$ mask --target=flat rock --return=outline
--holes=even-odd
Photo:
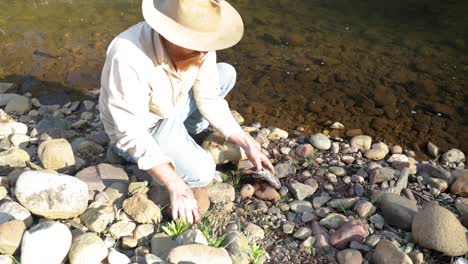
[[[80,180],[72,176],[51,174],[46,172],[36,171],[24,171],[19,177],[16,183],[15,195],[21,204],[33,213],[51,219],[64,219],[78,216],[86,210],[88,202],[88,188],[86,184]]]
[[[379,242],[373,255],[372,254],[372,259],[373,263],[380,264],[413,264],[410,258],[401,250],[393,244],[393,243],[386,239],[379,240]]]
[[[200,230],[192,228],[189,228],[189,229],[185,231],[181,234],[176,237],[176,242],[180,245],[199,244],[208,245],[208,241],[204,235]]]
[[[15,219],[2,224],[0,224],[0,253],[3,254],[14,255],[20,245],[22,237],[26,227],[23,221]]]
[[[14,148],[1,152],[0,153],[0,173],[3,172],[8,173],[12,170],[17,167],[21,168],[26,166],[26,161],[27,163],[30,159],[30,158],[29,154],[25,151],[19,148]]]
[[[410,231],[413,220],[418,210],[417,206],[416,201],[410,200],[399,195],[391,193],[386,193],[381,198],[379,206],[382,211],[382,214],[385,220],[392,225],[401,228],[405,230]]]
[[[412,234],[414,241],[422,247],[432,249],[443,253],[450,256],[457,256],[464,255],[468,250],[467,240],[465,236],[466,229],[461,224],[455,215],[448,210],[440,206],[428,206],[418,211],[412,223]]]
[[[75,158],[71,146],[67,140],[62,138],[63,139],[51,139],[43,142],[39,145],[38,150],[38,154],[39,158],[46,169],[55,170],[66,169],[75,165]]]
[[[346,216],[336,213],[330,213],[324,218],[320,220],[320,225],[321,225],[329,229],[337,229],[342,226],[345,222],[349,221],[349,220]]]
[[[345,169],[345,168],[337,166],[331,166],[330,168],[329,166],[329,171],[339,177],[345,176],[347,173]]]
[[[139,223],[144,223],[142,224],[151,223],[158,224],[161,220],[161,212],[159,207],[152,201],[147,198],[146,194],[137,194],[127,199],[123,203],[123,208],[125,212],[132,217],[132,219]]]
[[[351,241],[363,242],[365,238],[369,235],[369,230],[368,232],[369,227],[366,220],[352,220],[345,223],[330,236],[330,244],[335,247],[343,249],[347,247]]]
[[[317,133],[319,134],[312,135],[309,140],[313,147],[314,147],[320,150],[326,150],[330,149],[331,145],[331,142],[329,138],[325,135],[321,133]]]
[[[25,232],[22,239],[21,248],[21,263],[26,264],[49,263],[62,263],[69,251],[72,241],[72,235],[68,227],[61,223],[50,221],[43,221]]]
[[[97,234],[93,233],[86,233],[81,235],[80,235],[74,239],[72,244],[68,255],[70,264],[81,264],[100,263],[106,258],[108,254],[108,250],[105,244],[101,238]]]
[[[230,202],[234,201],[235,197],[235,190],[233,186],[227,183],[215,183],[211,185],[207,188],[207,190],[208,196],[211,202],[216,203],[226,202]]]
[[[100,163],[99,165],[93,166],[88,167],[78,172],[75,177],[81,180],[87,184],[89,191],[89,199],[92,200],[96,194],[103,191],[108,187],[115,183],[119,183],[127,185],[129,181],[128,175],[125,170],[118,166],[105,163]]]
[[[289,189],[296,199],[301,200],[303,200],[312,195],[316,192],[318,188],[318,183],[316,187],[309,185],[303,184],[299,182],[295,181],[290,184]]]
[[[225,264],[229,264],[233,263],[227,251],[223,248],[217,248],[199,244],[194,244],[190,245],[184,245],[176,247],[170,251],[167,258],[168,262],[173,263],[182,263],[205,264],[217,264],[221,263]]]
[[[136,224],[132,222],[121,220],[123,221],[119,221],[113,224],[109,227],[109,232],[115,239],[119,239],[120,237],[132,235],[136,227]]]

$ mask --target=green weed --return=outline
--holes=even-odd
[[[177,221],[172,221],[163,226],[161,226],[162,230],[169,236],[174,239],[176,237],[191,227],[192,226],[188,223],[180,219],[175,220]]]
[[[201,222],[198,226],[199,230],[200,230],[207,240],[209,246],[216,247],[220,247],[221,243],[225,240],[226,235],[219,236],[216,231],[216,230],[213,225],[209,222],[208,218],[204,217]]]
[[[259,264],[263,263],[265,254],[266,254],[266,251],[255,242],[253,242],[250,246],[250,253],[249,257],[252,264]]]

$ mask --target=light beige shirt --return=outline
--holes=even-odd
[[[208,52],[202,64],[198,67],[192,67],[183,72],[175,70],[161,42],[158,34],[145,22],[141,22],[122,33],[112,41],[107,51],[107,55],[101,78],[101,92],[99,102],[100,115],[106,131],[110,138],[112,143],[116,143],[119,148],[129,153],[137,161],[139,169],[146,170],[163,163],[172,162],[161,150],[155,142],[149,132],[150,128],[155,126],[159,120],[169,117],[175,113],[175,107],[178,102],[187,100],[188,92],[192,89],[197,106],[200,111],[213,127],[220,131],[226,138],[230,135],[242,130],[233,117],[226,101],[219,97],[219,79],[216,61],[216,55],[214,51]]]

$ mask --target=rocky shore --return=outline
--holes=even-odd
[[[425,151],[433,159],[425,161],[418,160],[414,151],[400,147],[393,142],[376,142],[359,129],[348,129],[338,122],[330,122],[330,127],[317,134],[306,135],[299,129],[288,131],[273,127],[264,128],[259,123],[242,126],[259,144],[275,166],[281,184],[274,186],[245,171],[252,166],[240,149],[212,133],[201,145],[210,152],[219,166],[213,184],[193,191],[204,214],[202,223],[191,226],[184,223],[171,221],[167,214],[168,194],[163,187],[151,182],[149,176],[134,165],[123,162],[108,148],[109,140],[102,128],[95,100],[74,101],[61,105],[47,105],[28,94],[17,95],[14,84],[0,83],[0,146],[0,264],[21,263],[121,264],[134,263],[336,263],[344,264],[365,263],[467,263],[468,192],[468,171],[465,167],[466,158],[462,151],[453,149],[443,152],[435,145],[429,142]],[[243,118],[234,111],[238,123],[243,123]]]

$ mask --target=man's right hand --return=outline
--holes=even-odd
[[[200,212],[197,201],[194,196],[193,193],[186,183],[181,180],[176,183],[171,183],[168,187],[167,185],[170,196],[172,219],[181,219],[186,222],[191,224],[200,222]]]
[[[167,188],[170,195],[171,209],[173,220],[180,219],[191,224],[200,222],[200,213],[197,201],[194,196],[192,191],[187,185],[176,173],[174,168],[171,163],[164,163],[151,168],[148,172],[152,177]]]

